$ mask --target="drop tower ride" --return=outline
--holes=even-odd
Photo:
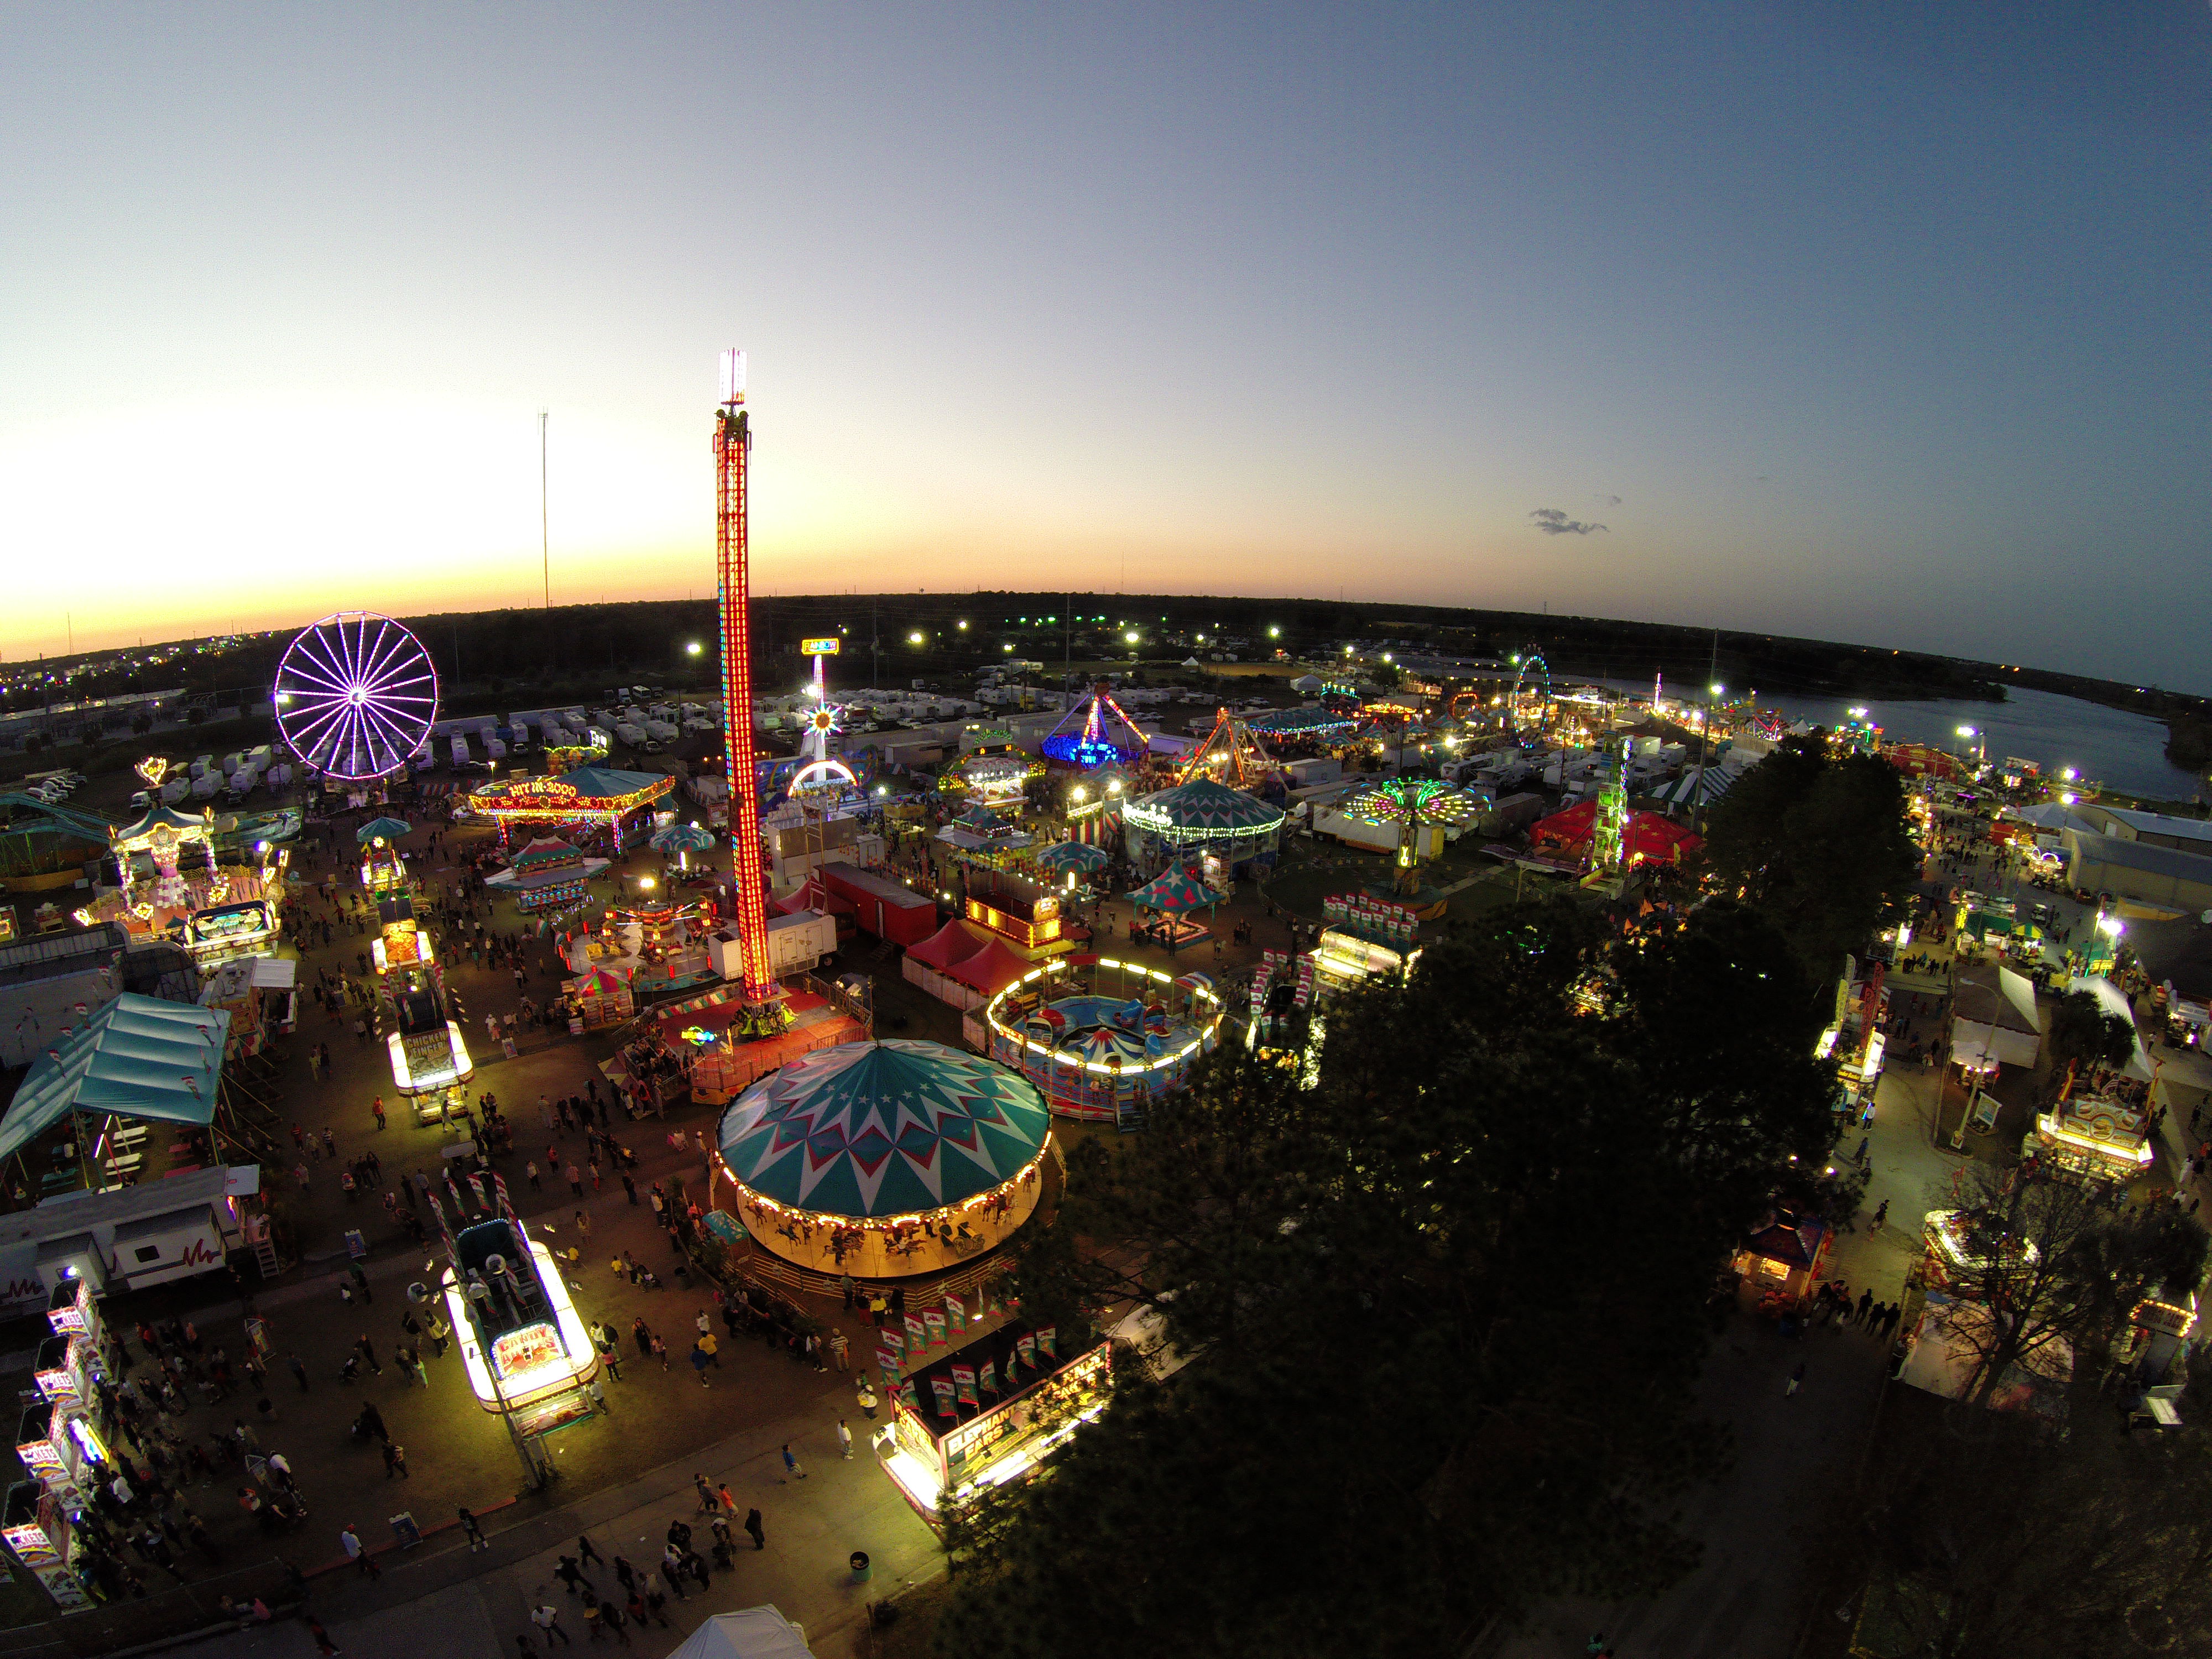
[[[757,784],[750,652],[748,540],[748,466],[751,439],[744,398],[744,353],[733,348],[721,355],[721,401],[717,414],[714,444],[718,468],[718,572],[728,793],[727,820],[732,840],[733,901],[742,954],[744,1000],[750,1004],[765,1001],[776,989],[769,969],[761,821]]]

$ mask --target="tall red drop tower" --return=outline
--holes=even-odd
[[[751,441],[744,399],[745,357],[734,348],[721,355],[721,393],[714,442],[718,467],[718,570],[723,669],[724,712],[736,923],[741,941],[744,998],[749,1004],[766,1000],[776,989],[769,969],[762,836],[751,711],[748,548],[748,460]]]

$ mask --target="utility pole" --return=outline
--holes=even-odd
[[[541,532],[544,580],[544,607],[550,613],[550,520],[548,507],[547,428],[550,411],[542,408],[538,413],[541,444]]]

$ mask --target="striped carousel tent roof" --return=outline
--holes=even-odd
[[[1279,828],[1286,817],[1283,811],[1208,778],[1202,777],[1144,797],[1127,808],[1127,821],[1139,828],[1156,830],[1172,838],[1177,831],[1216,835],[1237,833],[1261,834]]]
[[[856,1219],[884,1218],[940,1207],[992,1189],[1020,1173],[1042,1151],[1049,1127],[1048,1110],[1038,1091],[1024,1079],[988,1060],[927,1041],[896,1040],[842,1044],[802,1056],[745,1091],[723,1115],[719,1137],[721,1157],[740,1184],[766,1198],[795,1208]]]

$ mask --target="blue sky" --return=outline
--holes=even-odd
[[[1230,8],[0,6],[0,526],[16,569],[0,652],[304,621],[329,609],[534,603],[540,582],[536,410],[549,407],[555,599],[710,592],[712,479],[706,425],[720,346],[749,348],[756,416],[756,583],[766,591],[1017,586],[1329,594],[1654,617],[1963,653],[2210,690],[2195,581],[2205,562],[2212,13],[2201,3],[2119,7]]]

